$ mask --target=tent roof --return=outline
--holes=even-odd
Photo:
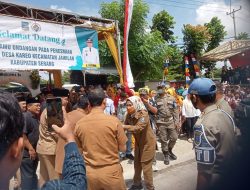
[[[200,59],[200,60],[215,61],[222,61],[229,58],[233,56],[244,52],[249,49],[250,49],[250,40],[233,40],[228,42],[227,42],[208,52],[204,54],[203,55]]]
[[[52,9],[44,9],[32,7],[29,5],[19,5],[3,1],[0,0],[0,14],[5,15],[17,17],[20,17],[28,19],[33,19],[41,21],[53,23],[58,24],[68,25],[79,26],[84,28],[88,28],[92,29],[97,30],[99,35],[99,39],[104,37],[100,36],[100,34],[105,31],[116,33],[115,26],[115,20],[92,17],[80,15],[76,13],[69,12],[56,10]]]

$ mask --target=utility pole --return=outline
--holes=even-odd
[[[236,29],[235,14],[237,11],[241,10],[242,7],[240,5],[240,8],[236,10],[234,8],[231,12],[231,0],[230,2],[230,12],[229,13],[227,12],[226,14],[231,16],[233,18],[234,30],[234,37],[236,40],[237,36]]]

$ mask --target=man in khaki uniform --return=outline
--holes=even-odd
[[[217,89],[216,96],[216,104],[219,109],[223,110],[228,113],[231,117],[234,117],[234,113],[233,113],[232,109],[229,104],[224,98],[223,89],[223,85],[221,83],[217,83],[216,85]]]
[[[164,164],[167,165],[169,164],[169,157],[173,160],[177,159],[176,155],[173,154],[172,150],[177,140],[178,136],[176,129],[176,128],[179,124],[179,114],[177,105],[174,97],[170,95],[165,93],[165,89],[162,87],[158,87],[158,96],[156,97],[157,109],[157,121],[156,119],[157,126],[159,130],[159,134],[161,143],[162,151],[164,155]]]
[[[40,162],[40,171],[39,182],[39,186],[42,187],[44,183],[50,180],[57,179],[59,179],[59,175],[55,170],[55,158],[56,150],[57,138],[58,138],[55,132],[49,130],[48,128],[47,113],[47,108],[46,110],[45,108],[40,117],[39,136],[39,138],[37,146],[37,151]],[[65,89],[52,89],[52,92],[53,96],[57,97],[61,97],[62,101],[62,106],[66,107],[68,103],[68,97],[69,91]]]
[[[125,190],[126,187],[122,172],[122,168],[119,162],[119,151],[124,152],[126,151],[126,144],[127,138],[120,122],[116,117],[104,114],[105,104],[105,96],[104,92],[101,88],[91,89],[88,94],[88,98],[91,106],[92,107],[91,112],[79,121],[77,123],[75,127],[75,134],[77,143],[81,153],[83,154],[86,165],[88,190]]]
[[[150,121],[148,113],[141,99],[137,96],[133,96],[128,98],[126,105],[127,105],[127,116],[124,123],[124,128],[133,133],[135,140],[135,146],[134,167],[135,171],[133,180],[133,184],[129,190],[134,190],[143,189],[142,182],[141,174],[143,170],[144,179],[147,190],[154,190],[153,179],[153,172],[152,167],[155,154],[156,143],[156,139],[153,131],[150,125]]]
[[[193,81],[189,87],[188,92],[191,96],[191,100],[195,108],[201,110],[202,114],[196,123],[194,127],[194,145],[198,169],[197,186],[197,190],[220,189],[228,189],[224,187],[228,181],[229,173],[233,173],[232,168],[234,168],[235,161],[234,158],[236,156],[235,129],[234,122],[232,118],[229,114],[222,110],[218,109],[215,103],[216,95],[216,87],[213,81],[209,79],[205,78],[198,78]]]
[[[89,109],[89,102],[87,97],[81,96],[80,97],[77,104],[77,109],[72,111],[68,113],[68,118],[72,124],[73,128],[73,132],[77,122],[88,114],[90,110]],[[64,160],[65,150],[64,152],[64,147],[66,144],[65,140],[59,137],[57,143],[56,149],[55,166],[55,170],[60,174],[62,174]]]

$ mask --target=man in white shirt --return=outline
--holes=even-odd
[[[92,39],[89,39],[86,41],[87,47],[83,48],[82,52],[83,66],[84,68],[88,67],[88,68],[90,67],[95,68],[99,68],[100,66],[99,58],[99,54],[97,49],[93,47],[93,43]]]
[[[190,99],[190,95],[188,94],[183,101],[182,112],[182,116],[184,121],[185,119],[185,125],[187,132],[187,136],[188,142],[190,142],[191,144],[193,137],[193,127],[197,119],[197,118],[199,111],[200,110],[195,109]]]

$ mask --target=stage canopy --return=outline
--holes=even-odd
[[[204,54],[203,55],[200,59],[200,60],[213,61],[224,61],[222,60],[228,59],[235,55],[242,53],[250,49],[250,40],[234,40],[225,43],[210,51]]]

